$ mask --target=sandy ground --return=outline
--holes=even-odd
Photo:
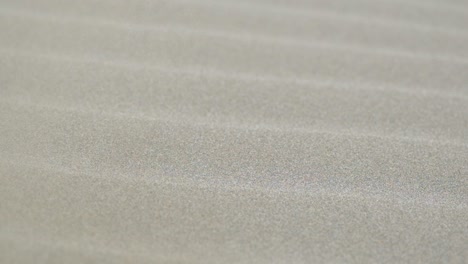
[[[0,263],[424,263],[468,263],[468,4],[462,1],[316,0],[257,0],[247,1],[219,0],[127,1],[119,0],[0,0]]]

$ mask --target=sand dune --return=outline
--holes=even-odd
[[[407,263],[467,263],[468,252],[468,5],[460,1],[280,0],[233,1],[229,0],[122,1],[98,0],[67,1],[0,0],[0,263]]]

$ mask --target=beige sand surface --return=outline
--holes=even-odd
[[[133,0],[0,0],[0,263],[468,263],[468,3],[463,1],[279,0]]]

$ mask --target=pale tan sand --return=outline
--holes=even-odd
[[[278,0],[235,1],[231,0],[118,1],[110,0],[0,0],[0,263],[468,263],[468,5],[462,1]]]

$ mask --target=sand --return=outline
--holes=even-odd
[[[63,1],[53,0],[0,0],[0,263],[468,263],[468,5],[462,1],[278,0],[233,1],[227,0],[122,1],[100,0]]]

